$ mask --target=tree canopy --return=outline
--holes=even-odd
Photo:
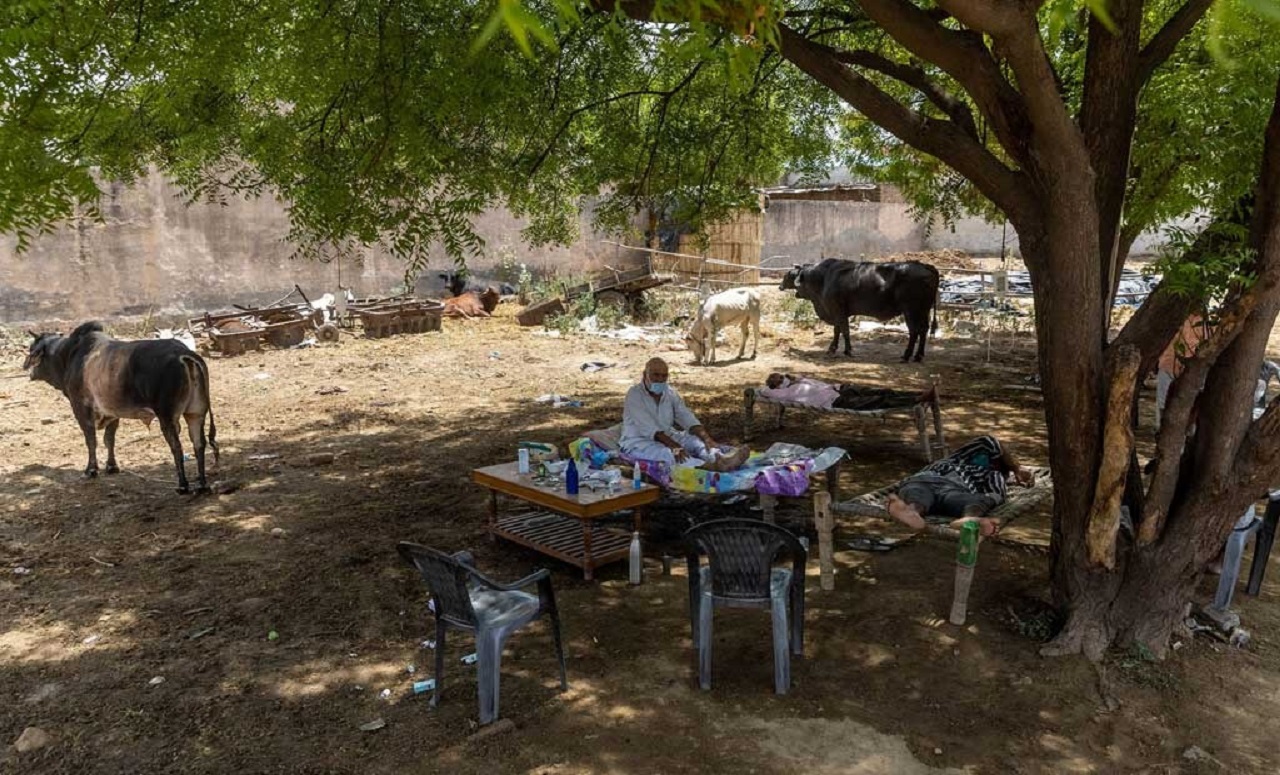
[[[1280,479],[1280,401],[1252,420],[1251,391],[1280,307],[1280,9],[1276,0],[801,0],[497,0],[496,4],[430,0],[327,0],[302,6],[277,0],[138,1],[24,0],[0,9],[0,228],[25,239],[95,199],[94,168],[102,178],[129,180],[152,164],[178,179],[194,198],[277,192],[287,204],[301,251],[380,241],[417,268],[437,245],[461,259],[481,249],[469,218],[496,203],[528,218],[530,241],[567,240],[583,198],[605,193],[595,212],[599,222],[618,229],[642,206],[691,223],[722,216],[787,169],[813,175],[837,159],[903,186],[924,212],[1001,214],[1016,231],[1031,276],[1051,463],[1056,481],[1051,586],[1068,619],[1049,651],[1099,656],[1107,644],[1136,641],[1163,651],[1197,577],[1253,498]],[[1177,267],[1116,337],[1109,333],[1112,294],[1132,238],[1153,224],[1200,210],[1215,217],[1216,228],[1183,239],[1192,272]],[[1174,382],[1145,480],[1130,426],[1134,389],[1205,294],[1215,295],[1217,328]]]

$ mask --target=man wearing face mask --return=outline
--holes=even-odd
[[[725,454],[676,391],[668,385],[669,368],[661,358],[651,358],[646,365],[641,383],[630,388],[625,398],[621,450],[630,458],[665,463],[669,466],[680,464],[720,471],[731,470],[742,465],[750,451],[744,446]]]

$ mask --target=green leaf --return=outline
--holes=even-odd
[[[1107,0],[1084,0],[1086,6],[1090,11],[1107,29],[1113,33],[1117,31],[1117,26],[1107,10]]]

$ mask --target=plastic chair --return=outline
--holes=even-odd
[[[708,521],[686,532],[691,624],[698,662],[699,683],[702,689],[711,689],[712,614],[715,607],[741,607],[770,609],[772,614],[775,693],[786,694],[790,686],[790,655],[803,656],[804,583],[807,554],[797,537],[783,528],[757,520],[733,518]],[[791,567],[774,568],[774,564],[784,553],[792,559]],[[701,565],[702,555],[707,557],[708,565]]]
[[[397,547],[399,553],[409,563],[418,569],[430,590],[436,622],[435,684],[430,706],[436,708],[442,690],[446,632],[451,628],[474,632],[477,645],[478,692],[480,724],[487,724],[498,718],[500,667],[503,646],[508,636],[544,614],[549,614],[559,667],[561,691],[567,689],[566,668],[559,618],[549,571],[542,568],[512,584],[499,584],[473,568],[474,557],[465,550],[451,555],[417,544],[402,541]],[[537,584],[537,596],[521,590]]]

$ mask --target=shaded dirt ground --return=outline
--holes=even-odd
[[[483,535],[484,499],[467,477],[471,468],[513,458],[516,440],[568,441],[584,429],[616,422],[622,395],[657,346],[581,336],[557,340],[518,328],[506,307],[494,321],[446,322],[445,332],[210,360],[222,459],[216,478],[237,488],[228,494],[198,499],[177,496],[159,430],[126,422],[118,438],[122,475],[82,482],[83,445],[63,396],[18,374],[22,337],[11,331],[0,368],[0,742],[9,745],[30,725],[55,737],[42,751],[0,753],[0,772],[579,773],[1276,772],[1275,718],[1280,717],[1280,570],[1256,599],[1236,598],[1254,644],[1243,652],[1196,639],[1160,665],[1116,653],[1100,672],[1079,659],[1044,661],[1035,652],[1049,625],[1045,604],[1047,517],[1031,517],[1007,531],[1016,544],[985,544],[966,628],[945,623],[951,592],[952,545],[925,538],[887,554],[858,554],[839,540],[837,589],[822,593],[810,564],[805,657],[793,665],[793,692],[774,697],[766,615],[756,611],[716,613],[715,688],[702,693],[693,680],[684,576],[660,576],[658,557],[675,552],[689,515],[679,507],[659,508],[647,528],[647,583],[628,588],[625,563],[606,566],[592,584],[568,567]],[[779,367],[836,380],[916,387],[932,372],[942,376],[947,433],[953,444],[979,432],[995,432],[1034,462],[1045,460],[1039,393],[1025,382],[1035,369],[1031,342],[1006,336],[986,341],[944,338],[932,343],[924,366],[896,362],[905,343],[897,333],[862,335],[853,360],[824,357],[828,333],[770,325],[757,360],[697,369],[685,352],[670,352],[674,382],[717,436],[740,436],[741,390]],[[432,664],[424,588],[393,550],[404,539],[475,552],[482,569],[511,580],[540,564],[552,567],[568,642],[570,691],[557,694],[550,634],[541,624],[512,638],[503,664],[502,713],[516,729],[476,741],[474,669],[458,663],[472,644],[456,635],[448,647],[446,694],[438,711],[404,695]],[[908,423],[797,417],[787,429],[760,433],[757,448],[775,440],[842,445],[852,452],[841,482],[845,493],[877,488],[920,466]],[[553,391],[584,399],[586,408],[555,410],[526,400]],[[887,525],[843,519],[839,532],[900,535]],[[809,531],[805,508],[791,505],[784,522]],[[590,375],[578,367],[594,359],[619,365]],[[315,452],[333,452],[333,464],[309,465]],[[1188,762],[1182,752],[1194,744],[1207,758]],[[371,733],[358,727],[380,717],[387,726]]]

